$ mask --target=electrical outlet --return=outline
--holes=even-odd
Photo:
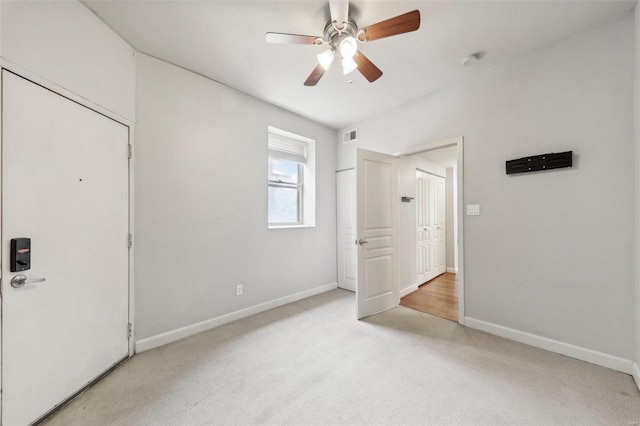
[[[480,205],[467,205],[467,216],[476,215],[480,215]]]
[[[239,296],[243,294],[243,285],[237,285],[236,288],[236,295]]]

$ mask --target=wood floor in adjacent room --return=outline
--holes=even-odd
[[[457,322],[458,320],[458,297],[456,285],[457,285],[457,275],[452,273],[445,273],[421,285],[418,290],[402,298],[400,304],[405,307]]]

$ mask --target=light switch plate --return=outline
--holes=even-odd
[[[480,215],[480,205],[467,205],[467,214],[468,216],[475,215]]]

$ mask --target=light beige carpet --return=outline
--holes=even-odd
[[[354,293],[335,290],[238,321],[134,357],[49,420],[48,425],[127,425],[370,424],[525,424],[529,425],[584,424],[630,425],[640,421],[640,392],[628,375],[462,327],[452,322],[400,307],[361,321],[355,321]]]

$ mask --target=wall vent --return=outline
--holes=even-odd
[[[357,129],[354,129],[343,133],[343,143],[347,143],[353,141],[357,139]]]

